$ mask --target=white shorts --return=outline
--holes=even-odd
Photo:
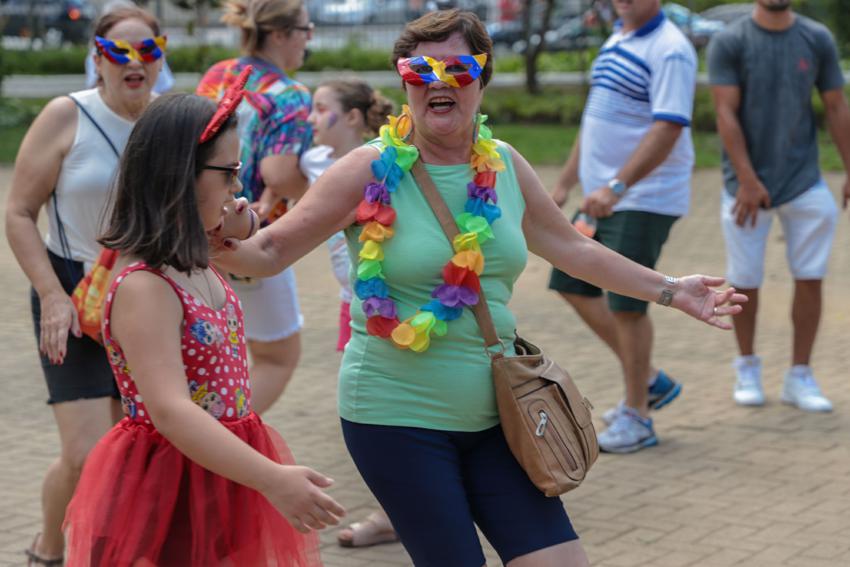
[[[253,279],[243,279],[229,276],[228,281],[240,299],[244,315],[246,340],[262,342],[272,342],[286,338],[300,331],[303,325],[303,317],[300,311],[293,268],[288,268],[276,275],[268,278]]]
[[[721,219],[727,254],[727,282],[732,286],[744,289],[755,289],[761,286],[764,275],[764,263],[767,240],[774,215],[778,215],[781,223],[786,244],[786,257],[794,280],[819,280],[825,277],[838,215],[838,209],[833,196],[824,181],[820,180],[817,184],[791,201],[774,208],[758,211],[755,227],[748,221],[744,227],[736,225],[732,209],[736,199],[722,190]]]

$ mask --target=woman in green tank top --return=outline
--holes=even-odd
[[[697,275],[673,279],[637,264],[577,233],[547,193],[529,163],[509,145],[494,139],[478,110],[492,73],[491,41],[480,21],[471,13],[456,11],[432,12],[408,24],[395,44],[393,59],[403,81],[408,104],[382,128],[380,138],[344,156],[322,176],[291,212],[244,243],[227,242],[218,262],[230,272],[261,277],[283,269],[344,227],[352,261],[352,334],[340,372],[339,407],[347,446],[362,475],[385,509],[415,565],[481,565],[485,563],[474,525],[478,525],[507,565],[587,565],[587,559],[559,500],[546,497],[533,486],[505,446],[494,396],[489,358],[471,309],[483,291],[503,345],[512,345],[515,320],[507,305],[530,250],[569,274],[614,292],[646,300],[658,300],[718,328],[731,328],[721,317],[739,312],[741,297],[732,290],[714,291],[724,280]],[[461,234],[450,243],[409,171],[420,159],[457,222]],[[313,528],[325,527],[318,517]]]

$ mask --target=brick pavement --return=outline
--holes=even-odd
[[[837,408],[832,415],[808,415],[779,404],[778,396],[790,346],[789,312],[790,288],[778,230],[771,235],[766,283],[763,289],[758,346],[765,359],[766,408],[744,410],[731,402],[733,338],[667,310],[653,309],[656,326],[656,363],[684,382],[683,398],[656,415],[660,446],[631,456],[602,456],[584,486],[563,498],[595,567],[656,566],[840,567],[850,565],[850,372],[850,295],[850,219],[843,213],[825,292],[825,311],[815,359],[816,374]],[[0,287],[9,291],[0,309],[0,357],[6,394],[0,397],[0,566],[22,565],[22,551],[39,527],[39,489],[44,469],[57,452],[57,438],[36,359],[29,318],[26,282],[5,245],[0,250]],[[322,248],[299,263],[297,270],[306,320],[304,357],[289,392],[266,417],[288,440],[299,460],[337,479],[331,493],[347,507],[352,520],[361,517],[375,505],[343,447],[335,411],[335,386],[339,355],[334,354],[337,292]],[[557,297],[544,290],[549,268],[534,257],[516,287],[514,303],[521,329],[569,368],[600,412],[618,400],[622,390],[616,363]],[[693,214],[675,226],[660,269],[678,275],[696,270],[716,274],[723,273],[723,251],[717,216],[719,172],[707,171],[696,174]],[[402,566],[411,564],[400,544],[354,551],[335,546],[333,530],[322,534],[323,556],[328,567]],[[0,170],[4,201],[9,169]],[[837,192],[842,177],[828,176],[829,185]],[[489,565],[498,565],[497,557],[487,548]],[[551,181],[556,171],[547,168],[540,173]]]

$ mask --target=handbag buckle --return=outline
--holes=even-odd
[[[501,341],[497,344],[491,345],[485,345],[484,350],[487,355],[491,360],[503,357],[506,351],[504,345]],[[497,348],[499,350],[491,350]]]

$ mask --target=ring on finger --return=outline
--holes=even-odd
[[[718,308],[714,306],[713,311],[714,316],[718,316]]]

